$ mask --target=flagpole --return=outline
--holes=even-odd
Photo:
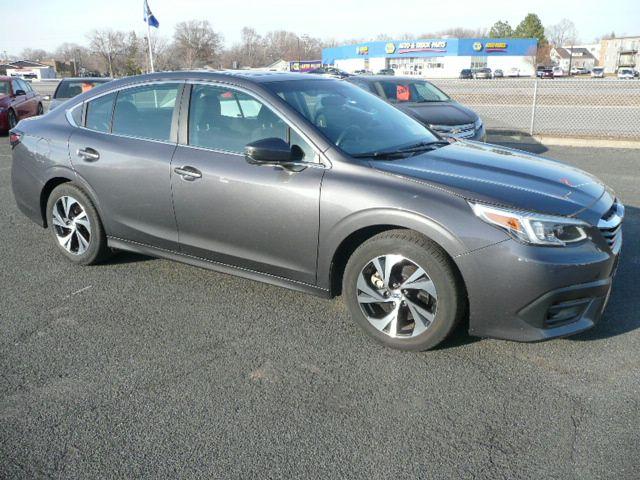
[[[148,18],[146,22],[147,23],[147,27],[148,33],[147,37],[148,41],[149,57],[150,70],[153,74],[154,68],[152,51],[150,33],[150,24]]]

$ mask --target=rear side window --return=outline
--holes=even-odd
[[[159,85],[151,85],[123,90],[118,93],[113,118],[112,132],[124,135],[165,141],[169,141],[173,114],[179,87],[179,84],[163,84]]]
[[[85,124],[86,128],[102,132],[110,132],[111,118],[115,97],[115,93],[111,93],[97,98],[87,103],[86,118]]]
[[[105,83],[105,81],[87,80],[76,80],[72,81],[66,80],[62,80],[55,92],[54,98],[59,99],[65,99],[72,98],[88,91],[100,84]]]

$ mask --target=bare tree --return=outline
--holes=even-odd
[[[124,33],[120,31],[115,31],[110,29],[100,30],[95,29],[88,36],[90,43],[90,47],[93,52],[101,57],[105,64],[106,69],[111,77],[118,73],[118,69],[116,64],[122,54],[124,47]]]
[[[45,60],[51,58],[51,54],[43,49],[33,49],[27,48],[21,51],[21,58],[23,59],[35,61],[40,61]]]
[[[550,43],[555,46],[559,47],[575,43],[578,41],[576,28],[574,23],[569,19],[563,18],[559,23],[545,27],[545,34]]]
[[[181,22],[176,25],[174,35],[174,39],[176,51],[180,56],[183,66],[187,68],[202,67],[213,63],[220,58],[220,54],[222,49],[222,39],[221,35],[215,32],[208,21],[204,20],[188,20],[190,21]]]

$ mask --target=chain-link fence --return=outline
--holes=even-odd
[[[488,130],[525,132],[530,134],[632,139],[640,139],[640,80],[567,79],[530,79],[497,79],[489,80],[435,79],[430,81],[456,100],[474,110],[483,120]]]

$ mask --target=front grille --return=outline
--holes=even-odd
[[[431,125],[432,129],[443,136],[448,137],[463,138],[467,138],[472,137],[475,133],[475,127],[473,123],[468,124],[454,125]]]
[[[598,223],[598,227],[602,235],[608,243],[609,247],[613,248],[619,240],[621,236],[621,229],[624,216],[624,206],[616,199],[608,211],[603,215]]]

